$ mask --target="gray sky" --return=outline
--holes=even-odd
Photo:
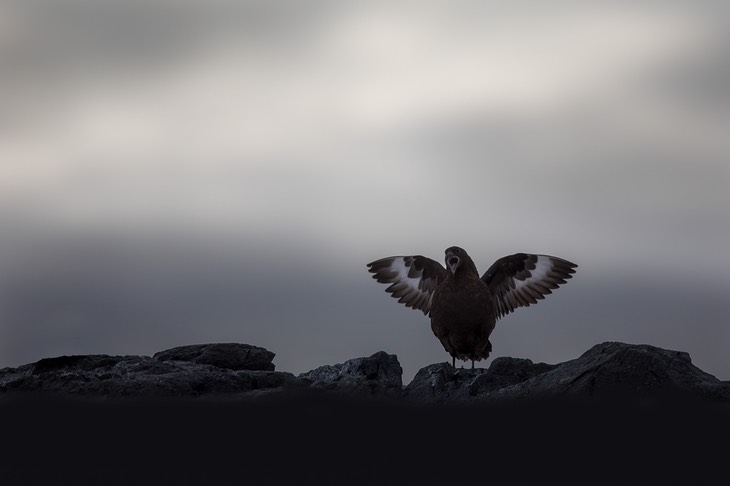
[[[464,246],[482,271],[497,258],[520,250],[558,255],[580,264],[576,278],[546,301],[503,319],[493,335],[494,353],[550,362],[572,359],[604,339],[646,343],[690,352],[695,364],[723,379],[730,379],[729,264],[724,255],[730,244],[730,47],[728,7],[721,2],[387,2],[0,0],[0,366],[15,366],[51,355],[80,353],[151,354],[167,347],[202,342],[234,341],[262,345],[277,353],[277,369],[298,372],[382,350],[399,355],[408,380],[421,366],[448,359],[422,314],[398,305],[366,272],[365,263],[393,254],[424,254],[440,260],[446,246]]]

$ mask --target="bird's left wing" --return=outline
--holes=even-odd
[[[411,308],[421,310],[425,315],[429,313],[434,292],[445,277],[447,271],[441,264],[427,257],[417,255],[413,256],[393,256],[377,260],[368,264],[369,271],[379,283],[392,284],[385,290],[400,302]]]
[[[571,278],[577,265],[571,262],[554,256],[518,253],[497,260],[486,272],[481,278],[490,289],[497,305],[497,317],[500,318],[520,307],[526,307],[540,300]]]

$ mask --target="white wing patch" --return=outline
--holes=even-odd
[[[554,256],[520,253],[499,259],[490,268],[482,279],[490,287],[496,303],[498,318],[510,313],[520,307],[526,307],[536,303],[571,278],[577,265],[573,263]]]
[[[442,278],[445,271],[441,265],[430,259],[418,255],[414,256],[394,256],[381,259],[368,264],[369,270],[379,283],[390,284],[386,291],[403,304],[408,307],[420,310],[425,314],[429,312],[434,292]]]
[[[409,277],[408,275],[411,269],[406,266],[405,259],[404,257],[399,257],[394,260],[390,267],[390,270],[398,274],[397,282],[399,283],[393,285],[406,286],[419,292],[421,279],[420,277]]]
[[[544,255],[537,255],[536,268],[529,271],[532,275],[524,280],[514,279],[515,286],[515,290],[518,291],[527,286],[532,282],[540,282],[548,279],[548,273],[552,271],[553,266],[549,257]]]
[[[415,269],[406,265],[406,257],[396,257],[391,263],[389,270],[397,275],[394,280],[390,280],[394,283],[386,289],[393,297],[398,298],[398,302],[410,307],[421,309],[426,313],[426,309],[430,308],[432,294],[422,289],[422,281],[421,272],[415,272]],[[409,273],[416,273],[420,276],[410,278]]]

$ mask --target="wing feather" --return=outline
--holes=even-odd
[[[525,307],[536,303],[571,278],[575,272],[576,264],[554,256],[533,254],[519,253],[501,258],[494,263],[481,278],[487,285],[495,298],[498,319],[520,307]]]
[[[428,316],[434,293],[445,277],[446,271],[441,264],[429,258],[419,255],[413,256],[394,256],[381,259],[367,264],[369,271],[378,282],[390,285],[386,288],[386,292],[408,307],[419,310]]]

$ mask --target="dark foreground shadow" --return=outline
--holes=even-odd
[[[64,399],[36,396],[0,396],[2,424],[2,485],[83,485],[174,485],[363,484],[381,485],[574,484],[722,484],[728,481],[726,440],[730,433],[730,407],[681,399],[657,402],[595,401],[540,401],[478,406],[420,406],[390,400],[356,399],[330,396],[289,394],[242,402],[192,399],[98,400]]]

